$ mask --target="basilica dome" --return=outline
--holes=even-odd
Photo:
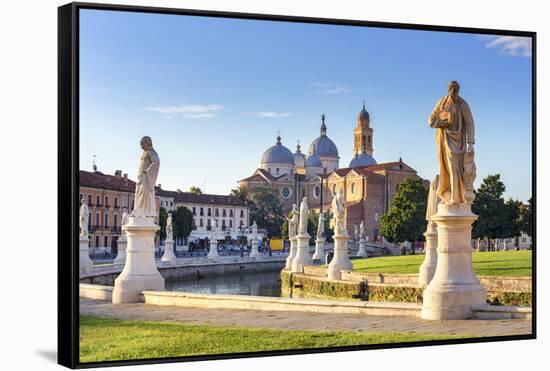
[[[272,146],[265,151],[262,156],[261,163],[262,165],[277,164],[285,164],[290,165],[294,167],[295,163],[294,155],[292,153],[288,148],[282,145],[280,136],[278,135],[276,145]]]
[[[365,166],[368,166],[377,164],[376,160],[370,155],[368,153],[364,152],[360,154],[356,153],[354,157],[351,161],[349,165],[350,168]]]
[[[335,144],[326,134],[325,116],[322,114],[322,123],[320,131],[320,136],[311,143],[308,148],[308,156],[311,156],[315,151],[321,159],[329,158],[339,159],[338,149]]]

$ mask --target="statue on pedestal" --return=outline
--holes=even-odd
[[[437,193],[443,204],[461,204],[473,202],[473,181],[475,177],[474,147],[475,141],[475,128],[472,114],[466,101],[459,96],[460,84],[456,81],[451,81],[448,86],[448,95],[438,101],[429,118],[429,126],[437,130],[436,136],[437,154],[439,165],[439,183]]]
[[[173,226],[172,215],[171,211],[168,215],[166,225],[166,240],[171,241],[173,241]]]
[[[126,208],[123,208],[123,212],[121,220],[121,226],[123,227],[127,224],[129,220],[128,213]],[[119,240],[126,241],[127,239],[126,230],[123,228],[122,227],[121,235]]]
[[[366,237],[366,233],[365,228],[364,221],[361,221],[359,228],[359,238],[361,239],[365,239]]]
[[[317,239],[320,239],[324,237],[325,228],[324,225],[325,221],[325,217],[323,213],[319,213],[318,225],[317,229],[317,233],[316,235]]]
[[[354,225],[353,236],[354,240],[358,241],[360,239],[358,227],[356,223]]]
[[[437,206],[440,201],[437,190],[438,190],[439,179],[439,175],[436,175],[430,184],[427,202],[426,219],[428,223],[427,230],[429,231],[435,228],[435,223],[431,217],[437,213]]]
[[[300,205],[299,227],[299,234],[307,234],[308,214],[308,208],[307,197],[304,197]]]
[[[155,195],[155,186],[159,171],[160,162],[158,154],[153,148],[151,137],[145,136],[140,140],[140,145],[143,150],[139,164],[136,187],[135,194],[135,207],[130,216],[137,217],[157,217]]]
[[[89,219],[89,211],[87,203],[85,199],[86,198],[82,198],[81,203],[79,218],[80,230],[80,236],[83,237],[87,238],[89,233],[88,229]]]
[[[344,222],[345,214],[345,206],[343,196],[343,192],[340,188],[335,195],[332,201],[332,212],[334,219],[335,227],[334,229],[335,235],[347,235],[347,232],[345,228],[345,220]]]
[[[289,218],[288,219],[288,234],[290,240],[296,236],[297,226],[299,222],[299,213],[298,208],[296,204],[293,204],[292,213],[291,217]]]
[[[252,238],[253,240],[257,240],[258,238],[258,234],[257,225],[256,221],[254,221],[252,227]]]

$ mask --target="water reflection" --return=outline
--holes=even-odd
[[[250,295],[261,296],[281,297],[281,293],[280,270],[266,272],[245,272],[238,274],[214,277],[207,277],[200,279],[186,279],[166,280],[165,284],[166,290],[173,291],[179,291],[199,293],[216,294]]]

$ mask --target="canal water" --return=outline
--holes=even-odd
[[[277,297],[281,297],[281,291],[280,270],[264,272],[244,272],[236,274],[222,276],[206,277],[199,279],[184,279],[166,280],[165,285],[166,290],[198,293],[215,294],[240,295],[248,295]]]

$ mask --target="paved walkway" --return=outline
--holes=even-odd
[[[343,330],[373,332],[407,332],[458,335],[490,336],[531,334],[531,320],[471,320],[429,321],[413,317],[382,316],[296,312],[265,311],[222,309],[188,308],[173,306],[159,306],[140,303],[114,305],[108,302],[85,299],[80,299],[80,313],[127,320],[165,321],[189,324],[206,324],[224,326],[240,326],[270,328],[284,330],[311,330],[315,331],[332,330]]]

